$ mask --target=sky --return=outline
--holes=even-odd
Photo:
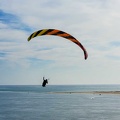
[[[49,85],[67,85],[90,84],[120,84],[120,19],[120,0],[10,0],[8,3],[8,0],[0,0],[0,85],[41,85],[43,76],[49,79]],[[41,29],[58,29],[69,33],[82,43],[86,49],[88,53],[88,59],[84,61],[84,55],[82,50],[77,45],[66,39],[56,36],[40,36],[33,39],[29,42],[27,40],[30,34]]]

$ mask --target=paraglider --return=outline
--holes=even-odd
[[[83,51],[84,52],[84,56],[85,60],[87,59],[88,55],[87,51],[86,50],[82,44],[75,38],[71,35],[63,31],[55,29],[44,29],[37,31],[33,33],[28,37],[28,41],[29,41],[33,38],[38,36],[47,35],[53,35],[62,37],[67,39],[78,45]]]
[[[43,76],[43,81],[42,86],[45,87],[46,87],[46,84],[48,84],[48,79],[45,79]]]

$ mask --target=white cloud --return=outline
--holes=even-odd
[[[44,61],[53,61],[49,63],[49,69],[52,68],[54,73],[56,68],[61,71],[61,75],[65,76],[67,80],[68,79],[79,78],[83,78],[85,81],[85,83],[95,83],[96,79],[98,83],[104,83],[104,75],[108,83],[111,78],[110,83],[114,83],[114,80],[111,80],[115,77],[116,80],[115,83],[120,83],[118,80],[119,76],[118,70],[119,72],[120,67],[118,66],[120,58],[120,53],[119,55],[120,47],[115,45],[114,41],[119,41],[120,35],[119,33],[120,29],[120,18],[119,14],[120,8],[120,4],[119,0],[74,0],[62,0],[58,1],[52,0],[51,1],[47,0],[11,0],[11,4],[8,4],[8,0],[0,0],[0,6],[1,10],[16,17],[17,18],[13,27],[12,20],[8,23],[4,22],[0,22],[0,47],[1,55],[0,60],[5,59],[20,66],[25,66],[29,68],[33,64],[32,60],[33,58],[37,60],[44,60],[40,63],[41,67]],[[44,28],[53,28],[60,29],[69,33],[76,37],[86,48],[89,56],[88,60],[84,61],[83,55],[83,51],[78,47],[72,43],[62,38],[44,36],[40,38],[35,38],[29,42],[27,42],[27,38],[31,33],[35,31]],[[68,73],[72,73],[70,76],[66,76],[64,73],[66,69],[71,67]],[[109,72],[114,74],[109,79]],[[79,76],[79,72],[83,72],[82,73],[81,77]],[[59,75],[56,71],[56,79]],[[101,78],[100,71],[102,71],[102,76]],[[59,78],[58,83],[60,83],[60,79]],[[110,70],[109,66],[112,68]],[[94,72],[96,74],[93,76]],[[52,70],[51,73],[53,76]],[[91,79],[91,82],[88,80]],[[38,72],[36,67],[36,71]],[[80,83],[79,81],[76,82]]]

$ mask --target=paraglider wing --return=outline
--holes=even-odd
[[[87,59],[88,55],[86,50],[82,44],[75,38],[71,35],[63,31],[55,29],[43,29],[38,31],[37,31],[33,33],[29,36],[28,41],[29,41],[33,38],[38,36],[47,35],[53,35],[62,37],[67,39],[75,43],[76,44],[83,50],[84,54],[84,58]]]

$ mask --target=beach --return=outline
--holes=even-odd
[[[67,91],[69,92],[47,92],[49,93],[53,94],[51,93],[56,94],[54,93],[59,94],[100,94],[98,95],[107,94],[120,94],[120,91],[87,91],[83,92],[85,91],[81,92],[71,92]]]

